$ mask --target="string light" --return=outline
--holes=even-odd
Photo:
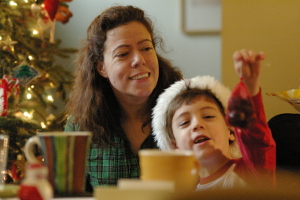
[[[48,101],[53,102],[54,100],[52,96],[50,95],[47,96]]]
[[[43,122],[41,122],[41,126],[42,128],[46,128],[47,127],[45,123]]]
[[[37,30],[33,30],[32,33],[34,35],[38,35],[39,33],[39,31]]]
[[[27,93],[26,97],[28,98],[26,99],[31,99],[32,98],[32,94],[31,93]],[[31,90],[30,86],[29,88],[28,86],[27,91],[30,92]]]
[[[24,112],[23,115],[28,118],[32,118],[32,115],[30,113],[26,112]]]
[[[13,1],[10,1],[10,5],[13,6],[17,6],[17,3]]]
[[[28,58],[29,60],[33,60],[34,59],[33,56],[29,55]]]

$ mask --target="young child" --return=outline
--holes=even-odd
[[[209,76],[200,76],[190,79],[181,80],[172,85],[161,94],[153,111],[153,133],[160,149],[165,150],[176,149],[193,150],[195,155],[201,166],[200,173],[200,181],[196,190],[219,189],[229,189],[235,187],[244,187],[252,185],[257,186],[261,184],[264,186],[275,184],[275,168],[276,164],[275,155],[275,144],[270,130],[266,122],[259,82],[260,68],[261,68],[260,61],[265,58],[264,53],[257,53],[243,49],[234,53],[234,60],[235,70],[244,82],[252,97],[256,118],[252,125],[246,129],[231,126],[227,124],[225,117],[231,91],[213,78]]]

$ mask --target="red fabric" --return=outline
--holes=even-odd
[[[20,200],[43,200],[43,199],[38,190],[35,186],[30,186],[22,185],[21,183],[20,188],[20,189],[18,193],[18,198],[19,196]]]
[[[274,186],[276,183],[276,178],[275,174],[276,170],[276,145],[271,132],[267,124],[262,100],[261,91],[260,93],[252,98],[254,104],[256,117],[254,124],[247,129],[235,128],[235,134],[238,140],[238,143],[243,157],[237,164],[235,171],[240,177],[245,179],[249,179],[249,171],[251,172],[250,174],[252,181],[257,185],[261,183],[262,185],[269,184]]]
[[[242,154],[242,158],[235,160],[231,160],[226,164],[219,170],[213,174],[209,176],[204,178],[200,178],[200,183],[203,184],[210,183],[215,180],[216,180],[225,174],[232,164],[236,164],[233,172],[237,175],[248,184],[256,186],[271,186],[271,187],[276,185],[276,178],[275,174],[276,170],[276,145],[271,132],[267,124],[262,100],[261,91],[257,95],[251,98],[253,103],[256,118],[251,126],[247,129],[235,128],[235,135],[239,145]]]
[[[51,20],[53,21],[57,12],[59,5],[59,0],[45,0],[44,2],[45,8],[47,11]]]

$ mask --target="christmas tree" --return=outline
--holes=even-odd
[[[76,52],[76,49],[68,48],[59,48],[61,41],[54,38],[55,26],[55,22],[67,23],[72,14],[68,9],[67,0],[62,1],[56,0],[0,0],[0,77],[1,81],[0,90],[0,132],[10,135],[10,140],[9,161],[15,161],[19,155],[23,155],[22,149],[27,139],[33,135],[35,135],[37,131],[62,130],[62,123],[60,119],[62,115],[53,112],[57,107],[54,100],[59,98],[62,103],[66,101],[67,92],[71,85],[73,76],[71,72],[67,70],[62,66],[55,62],[56,57],[68,58],[72,54]]]

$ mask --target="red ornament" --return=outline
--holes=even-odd
[[[51,20],[53,21],[55,18],[55,16],[57,12],[59,5],[59,0],[45,0],[44,2],[45,8],[47,11]]]

